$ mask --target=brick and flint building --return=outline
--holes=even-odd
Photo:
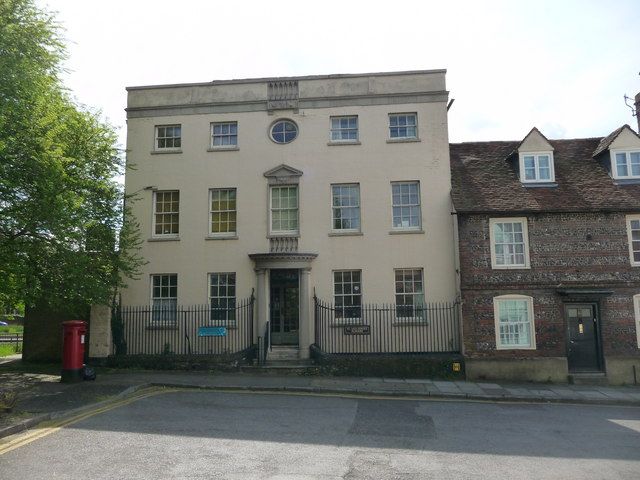
[[[464,350],[468,378],[550,381],[566,381],[569,375],[605,376],[610,383],[633,383],[640,375],[640,137],[626,124],[605,138],[549,140],[535,128],[521,141],[497,141],[452,144],[450,148],[452,175],[452,196],[457,219]]]

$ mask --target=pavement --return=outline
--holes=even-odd
[[[347,377],[262,373],[257,369],[248,373],[239,373],[115,370],[99,371],[97,380],[71,384],[62,384],[55,366],[34,372],[30,366],[26,366],[18,359],[0,365],[0,390],[18,392],[17,404],[11,412],[0,413],[0,438],[29,428],[43,421],[95,408],[131,394],[136,391],[151,386],[179,387],[229,391],[287,392],[301,394],[330,394],[348,396],[410,397],[416,399],[439,399],[498,402],[551,403],[640,406],[640,386],[608,386],[528,383],[521,384],[393,378]]]

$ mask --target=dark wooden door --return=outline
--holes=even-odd
[[[271,334],[271,344],[276,345],[297,345],[299,342],[298,334],[299,326],[299,271],[290,269],[275,270],[271,270],[270,277],[270,312]]]
[[[568,335],[568,366],[570,372],[591,371],[600,371],[601,369],[599,350],[597,309],[595,304],[573,304],[565,306],[565,313],[567,321]]]

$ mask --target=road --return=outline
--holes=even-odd
[[[368,479],[640,479],[640,408],[626,407],[535,404],[512,404],[379,399],[218,392],[183,390],[151,396],[89,417],[0,455],[0,478],[13,480],[60,479],[243,479],[301,480]]]

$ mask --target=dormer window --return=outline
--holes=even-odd
[[[522,183],[550,183],[555,181],[555,176],[553,162],[553,152],[527,152],[525,153],[520,153],[520,178]]]
[[[611,151],[612,163],[612,174],[615,179],[640,179],[640,150],[635,151]]]

